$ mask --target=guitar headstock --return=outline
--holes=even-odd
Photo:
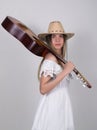
[[[81,73],[76,70],[77,72],[76,73],[77,79],[79,79],[82,84],[83,87],[93,88],[92,87],[90,83],[89,83]],[[74,68],[74,70],[75,70],[75,69]]]

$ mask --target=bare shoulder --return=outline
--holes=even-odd
[[[48,53],[45,57],[45,59],[51,60],[57,62],[57,60],[55,56],[51,53]]]

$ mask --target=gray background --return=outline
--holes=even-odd
[[[72,102],[74,116],[75,130],[97,130],[97,100],[96,102],[97,96],[97,87],[96,89],[97,81],[97,61],[96,57],[97,53],[97,0],[24,0],[0,0],[0,24],[4,20],[7,15],[11,16],[16,18],[21,21],[31,29],[37,34],[42,32],[46,32],[48,27],[49,22],[53,20],[60,20],[65,28],[66,32],[74,32],[75,36],[68,41],[68,54],[69,60],[73,61],[77,69],[89,80],[93,87],[92,89],[84,88],[81,83],[77,80],[72,80],[70,87],[70,95]],[[37,74],[38,68],[41,58],[36,56],[30,52],[16,39],[8,33],[0,25],[0,130],[30,130],[32,125],[34,114],[36,110],[40,96],[39,91],[39,82],[37,78]]]

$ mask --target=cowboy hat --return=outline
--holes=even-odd
[[[66,33],[60,21],[54,21],[50,22],[48,29],[48,33],[42,33],[38,34],[38,37],[41,39],[46,41],[46,37],[49,35],[54,34],[62,34],[66,36],[66,40],[67,40],[74,36],[74,33]]]

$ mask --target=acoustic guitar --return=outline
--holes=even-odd
[[[65,64],[67,61],[63,59],[57,54],[52,49],[48,44],[45,44],[47,43],[43,41],[39,39],[39,38],[34,32],[21,22],[18,20],[10,16],[7,16],[1,24],[6,31],[7,31],[17,39],[32,53],[38,56],[44,57],[48,52],[50,52],[57,58],[62,62]],[[84,88],[85,87],[91,88],[92,87],[91,85],[85,77],[75,68],[73,70],[77,76],[78,80],[79,78],[80,80],[83,84]]]

